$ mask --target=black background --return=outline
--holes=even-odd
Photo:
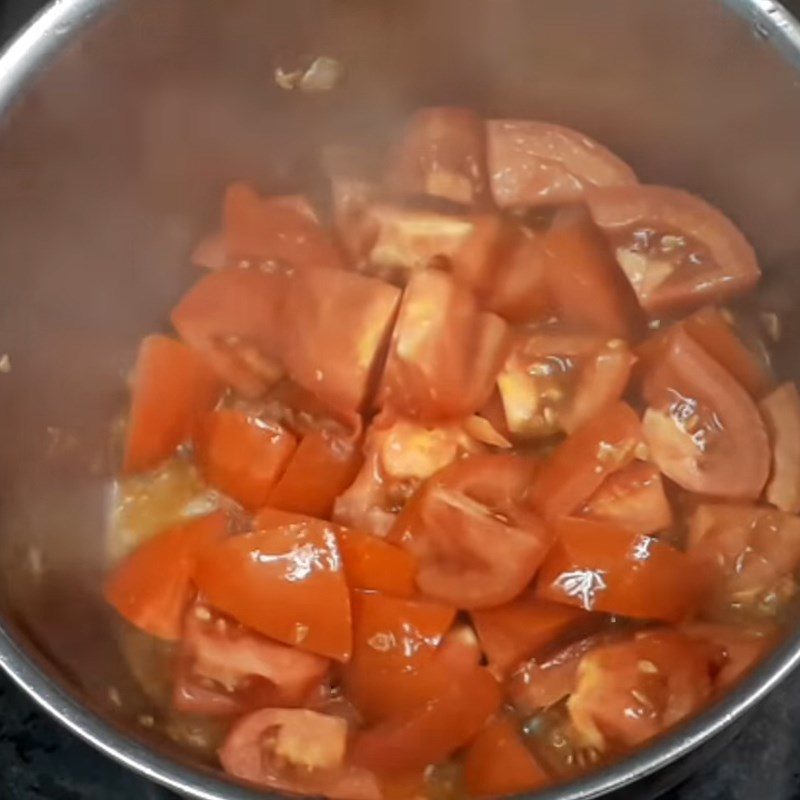
[[[173,800],[172,794],[137,777],[93,750],[54,722],[4,677],[0,676],[0,800],[159,800]],[[771,696],[748,722],[742,733],[724,755],[663,800],[800,800],[800,678],[799,674]],[[43,0],[0,0],[0,38],[5,41],[44,4]],[[791,0],[785,5],[800,14],[800,0]]]

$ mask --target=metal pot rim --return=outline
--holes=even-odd
[[[165,756],[114,727],[83,703],[41,667],[35,658],[24,651],[12,626],[0,621],[0,666],[12,680],[62,724],[104,754],[140,774],[181,794],[201,800],[255,800],[270,796],[269,792],[250,790],[218,776],[210,770],[191,767]],[[716,735],[755,706],[800,664],[800,633],[799,629],[741,685],[705,712],[622,761],[580,779],[535,794],[535,800],[590,800],[634,783],[675,762]],[[0,115],[6,112],[40,69],[85,26],[118,4],[120,0],[53,0],[5,49],[0,57]],[[757,34],[770,42],[786,61],[800,71],[800,23],[779,3],[774,0],[723,0],[724,5],[751,25]]]

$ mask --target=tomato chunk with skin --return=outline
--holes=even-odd
[[[606,477],[625,467],[633,461],[637,447],[641,442],[641,427],[638,417],[630,406],[621,402],[613,405],[580,427],[545,459],[537,473],[529,495],[530,502],[547,521],[576,513],[602,484]]]
[[[442,690],[420,707],[410,710],[405,714],[381,722],[358,733],[353,740],[352,757],[354,762],[379,772],[390,773],[425,767],[430,764],[443,761],[473,738],[481,729],[485,723],[499,708],[502,700],[500,686],[487,670],[464,657],[463,646],[450,649],[442,648],[436,661],[440,673],[437,681]]]
[[[462,417],[476,413],[489,399],[498,373],[506,357],[510,341],[508,326],[499,316],[479,310],[475,299],[469,290],[455,283],[452,278],[438,271],[425,271],[414,276],[406,288],[393,334],[379,398],[382,406],[399,414],[426,421],[438,421]]]
[[[800,566],[800,518],[774,509],[739,505],[705,504],[698,507],[690,521],[688,553],[701,567],[716,577],[715,591],[709,599],[707,611],[713,617],[741,616],[772,617],[797,593],[796,571]]]
[[[602,752],[615,746],[630,747],[642,744],[700,709],[711,696],[711,675],[715,670],[720,657],[719,649],[669,629],[636,633],[631,640],[607,645],[590,651],[579,664],[577,687],[566,703],[578,737],[587,745]]]
[[[722,302],[753,289],[760,276],[760,270],[752,247],[735,225],[718,210],[701,199],[684,191],[664,186],[634,186],[594,189],[587,192],[586,199],[595,222],[605,233],[644,310],[652,317],[678,314],[710,302]]]
[[[585,206],[566,206],[557,212],[549,229],[544,235],[543,246],[545,252],[548,286],[553,303],[560,318],[568,324],[590,326],[611,336],[624,339],[634,339],[640,325],[640,312],[633,292],[600,230],[595,225]]]
[[[410,597],[416,593],[415,577],[417,566],[412,554],[371,534],[354,531],[343,531],[339,537],[340,547],[348,583],[353,588],[377,591],[391,596]]]
[[[551,780],[522,741],[519,733],[511,720],[501,717],[489,722],[467,748],[464,758],[464,778],[466,788],[470,795],[476,797],[520,794],[549,784]]]
[[[298,706],[303,704],[328,675],[330,662],[326,659],[271,640],[245,628],[234,621],[219,615],[201,602],[189,609],[184,622],[178,674],[173,691],[173,707],[180,711],[211,716],[237,715],[249,710],[271,706]]]
[[[221,383],[200,357],[184,344],[164,336],[154,335],[142,339],[135,369],[123,469],[125,474],[137,473],[153,468],[174,454],[178,446],[192,439],[200,419],[216,405],[222,390]]]
[[[279,424],[237,410],[223,409],[208,415],[201,425],[196,440],[196,458],[202,474],[206,481],[248,509],[255,510],[265,504],[273,488],[295,452],[296,438]]]
[[[521,501],[536,468],[536,462],[520,456],[506,455],[483,455],[461,460],[442,470],[427,481],[398,519],[390,534],[390,540],[398,542],[418,559],[417,585],[425,595],[467,609],[487,608],[508,602],[521,593],[535,574],[551,543],[550,534],[538,517]]]
[[[250,187],[241,183],[234,183],[226,191],[223,213],[224,243],[230,259],[237,260],[247,259],[279,261],[294,267],[306,267],[344,269],[346,265],[342,254],[330,233],[320,225],[315,213],[306,200],[300,196],[262,197]]]
[[[508,430],[515,436],[523,439],[545,437],[562,431],[572,432],[605,408],[619,400],[626,389],[634,360],[634,356],[625,342],[589,333],[572,332],[559,327],[548,326],[517,334],[515,345],[496,381]]]
[[[439,691],[440,671],[432,666],[445,635],[455,620],[456,611],[454,607],[426,601],[395,598],[363,592],[354,592],[353,597],[354,644],[352,660],[343,671],[343,680],[346,694],[355,704],[367,721],[375,721],[404,714],[411,708],[422,705]]]
[[[766,424],[772,447],[772,464],[770,476],[766,489],[766,500],[783,511],[794,513],[800,512],[800,396],[794,383],[784,383],[761,401],[759,408]]]
[[[334,519],[342,524],[380,536],[386,536],[399,513],[423,481],[458,458],[470,453],[482,452],[486,449],[467,431],[464,422],[430,426],[384,414],[374,420],[367,433],[364,446],[365,461],[354,482],[337,500],[334,507]]]
[[[283,792],[314,796],[323,796],[336,800],[381,800],[382,794],[378,778],[370,771],[349,764],[345,758],[347,746],[348,726],[345,719],[305,709],[280,709],[266,708],[241,718],[230,731],[219,752],[219,758],[226,772],[251,784]]]
[[[589,499],[583,509],[581,515],[590,519],[613,523],[632,531],[643,534],[656,533],[670,527],[673,522],[672,509],[666,495],[660,473],[652,464],[637,461],[606,478],[599,488]]]
[[[643,420],[643,434],[654,462],[664,474],[683,488],[696,493],[734,499],[757,499],[767,480],[770,463],[769,443],[764,424],[753,401],[744,389],[684,331],[678,328],[670,333],[669,347],[644,381],[644,395],[649,405]]]
[[[600,144],[577,131],[555,124],[526,120],[502,119],[487,121],[488,166],[493,197],[499,207],[557,205],[580,201],[588,187],[601,186],[635,185],[637,180],[633,170],[620,159]]]
[[[480,206],[489,203],[489,184],[486,168],[485,131],[482,119],[471,109],[450,107],[432,107],[418,110],[411,117],[390,161],[387,178],[389,189],[404,195],[427,195],[470,206]]]
[[[196,584],[210,604],[250,628],[274,639],[312,653],[343,661],[349,660],[352,645],[350,603],[337,537],[337,527],[324,521],[285,515],[290,518],[270,521],[269,527],[233,537],[206,549],[199,559],[196,572]]]
[[[313,431],[304,436],[289,460],[285,470],[268,495],[268,503],[277,508],[323,518],[330,517],[336,498],[353,482],[363,463],[359,439],[322,431]]]
[[[488,661],[489,668],[496,677],[503,678],[517,665],[553,643],[566,634],[587,626],[592,618],[586,611],[559,604],[524,596],[503,606],[471,612],[471,617],[480,642],[481,648]]]
[[[228,526],[226,517],[221,511],[210,515],[190,520],[170,528],[145,542],[112,571],[105,584],[104,595],[107,602],[130,623],[153,636],[167,640],[179,640],[185,612],[194,594],[193,576],[198,558],[204,550],[226,536]]]
[[[562,519],[554,525],[556,542],[541,568],[536,585],[536,595],[543,599],[575,606],[590,611],[599,611],[642,619],[651,619],[675,622],[683,620],[698,609],[708,588],[706,575],[688,555],[648,536],[634,533],[610,524],[578,519]]]

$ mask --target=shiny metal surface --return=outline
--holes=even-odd
[[[770,0],[559,0],[292,0],[58,0],[0,58],[0,352],[10,355],[12,372],[0,375],[0,613],[0,666],[65,724],[112,757],[193,798],[240,800],[265,796],[232,784],[136,718],[153,710],[124,667],[109,616],[99,597],[108,479],[114,468],[107,441],[125,399],[124,378],[141,334],[166,325],[166,311],[193,275],[186,258],[194,239],[212,223],[220,190],[229,179],[247,177],[276,192],[301,182],[312,192],[322,189],[314,157],[320,146],[340,140],[374,148],[409,110],[424,103],[467,103],[488,114],[548,118],[583,129],[621,153],[647,181],[674,184],[701,192],[736,219],[758,247],[765,268],[764,302],[788,315],[800,300],[800,147],[800,30],[780,5]],[[794,635],[750,680],[720,704],[634,757],[578,782],[543,793],[540,800],[587,800],[613,791],[618,798],[655,796],[725,744],[734,724],[800,661],[800,635]],[[343,60],[348,79],[332,94],[312,97],[283,92],[273,83],[273,70],[323,53]],[[792,314],[777,361],[784,373],[800,379],[800,327]],[[110,687],[120,692],[122,708],[111,702]]]

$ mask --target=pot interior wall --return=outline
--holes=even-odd
[[[800,255],[800,79],[761,35],[715,0],[558,0],[291,0],[127,0],[65,48],[24,92],[0,131],[0,351],[11,358],[11,373],[0,375],[3,430],[0,442],[0,594],[5,620],[48,670],[109,709],[108,686],[123,687],[128,710],[146,708],[124,675],[99,594],[109,479],[115,466],[107,443],[126,401],[124,378],[142,333],[166,328],[168,309],[194,275],[187,258],[194,241],[215,224],[221,190],[231,179],[246,178],[269,192],[302,187],[320,196],[325,189],[317,174],[320,147],[332,143],[354,143],[366,151],[378,149],[408,111],[422,104],[469,104],[489,116],[534,117],[572,125],[603,141],[633,164],[644,181],[681,186],[701,193],[733,216],[757,246],[766,272],[763,304],[788,314],[800,297],[796,265]],[[346,67],[346,81],[330,94],[310,95],[280,90],[273,78],[276,67],[290,68],[318,55],[336,56]],[[778,364],[785,374],[800,378],[800,328],[789,316]]]

